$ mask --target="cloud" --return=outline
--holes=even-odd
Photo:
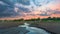
[[[3,17],[9,17],[18,16],[19,14],[14,11],[13,8],[8,8],[3,11],[0,11],[0,18]]]
[[[29,16],[29,15],[34,16],[38,15],[41,16],[50,16],[52,14],[60,14],[60,11],[54,9],[53,11],[51,8],[51,7],[55,8],[54,6],[57,6],[55,5],[59,3],[60,5],[60,1],[58,0],[0,0],[0,17],[5,17],[18,16],[26,16],[24,15]],[[56,2],[55,3],[55,1],[56,1]],[[52,5],[53,6],[51,6],[51,5]],[[47,9],[46,10],[46,8],[47,8]]]
[[[30,1],[28,0],[18,0],[17,2],[22,4],[25,5],[30,5]]]
[[[19,15],[19,16],[23,16],[25,14],[21,13],[21,11],[27,12],[28,10],[27,8],[24,8],[24,7],[18,7],[18,8],[15,8],[14,4],[15,2],[12,2],[16,0],[10,1],[10,0],[2,0],[0,1],[0,18],[2,17],[3,18],[3,17],[14,17],[14,16],[18,16]],[[27,5],[21,2],[17,2],[21,4]],[[20,9],[19,11],[18,9]],[[18,11],[16,11],[17,9]],[[8,6],[8,5],[10,5]],[[14,9],[16,9],[14,10]],[[21,10],[21,11],[20,11]]]
[[[60,10],[54,10],[54,14],[60,14]]]
[[[25,5],[29,5],[30,4],[29,0],[0,0],[10,5],[14,5],[15,3],[19,3]]]
[[[7,4],[1,1],[0,0],[0,4],[3,5],[7,5]]]
[[[40,6],[45,5],[51,2],[52,1],[54,0],[33,0],[33,1],[36,6]]]
[[[45,11],[41,11],[43,12],[37,15],[44,16],[51,16],[53,14],[60,14],[60,10],[56,10],[48,9]]]

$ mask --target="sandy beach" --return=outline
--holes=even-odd
[[[57,33],[55,34],[60,34],[60,23],[38,23],[40,24],[34,26],[39,27],[40,27],[44,28],[49,31],[52,32]]]
[[[45,23],[41,22],[43,23],[39,23],[32,26],[40,27],[41,29],[41,27],[51,32],[53,32],[59,34],[60,34],[60,23]],[[21,23],[22,25],[22,21],[20,24],[20,22],[16,23],[10,22],[12,23],[0,23],[0,28],[5,28],[16,27],[20,25]]]

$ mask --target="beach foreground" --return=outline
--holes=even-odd
[[[45,29],[51,32],[53,32],[57,34],[60,34],[60,23],[40,23],[36,25],[33,25],[33,26]]]
[[[50,32],[57,33],[55,34],[60,34],[60,23],[58,23],[54,22],[56,23],[48,22],[49,23],[45,22],[47,23],[42,22],[38,23],[33,21],[24,21],[20,22],[7,22],[9,23],[5,22],[6,23],[0,22],[0,29],[4,29],[14,27],[16,27],[24,23],[25,22],[32,24],[30,26],[34,27],[33,26],[35,27],[42,28]],[[35,23],[32,23],[33,22]]]

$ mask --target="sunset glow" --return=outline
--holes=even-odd
[[[42,20],[42,18],[53,17],[60,17],[60,0],[0,0],[0,20],[6,20],[4,19],[9,20],[11,20],[24,18],[25,19],[38,18],[40,17]]]

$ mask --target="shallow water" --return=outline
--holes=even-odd
[[[29,24],[25,23],[25,24],[18,27],[26,27],[26,30],[30,31],[29,32],[25,34],[51,34],[49,33],[43,29],[38,28],[34,27],[29,27]]]
[[[21,25],[17,27],[10,28],[6,29],[0,29],[0,34],[51,34],[46,31],[42,29],[34,27],[29,27],[29,24],[25,23],[25,25]]]

